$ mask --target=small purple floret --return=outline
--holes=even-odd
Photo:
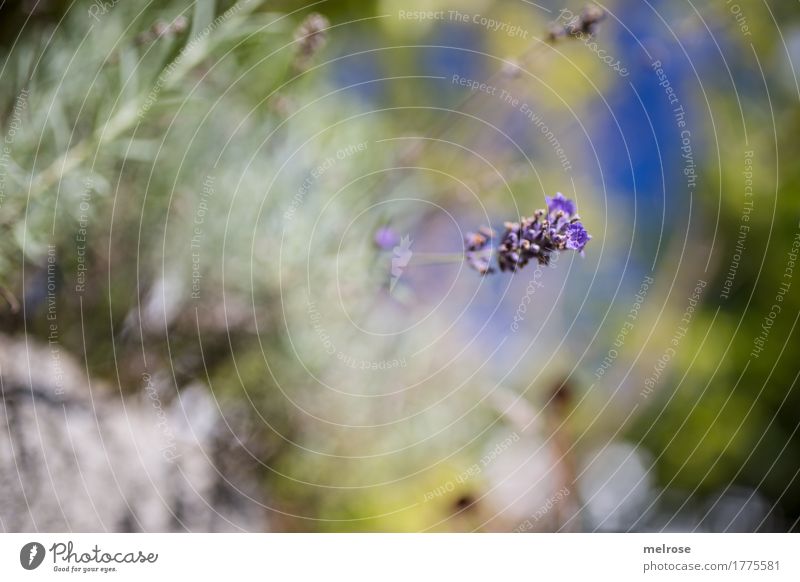
[[[577,208],[575,202],[566,198],[559,192],[558,192],[554,198],[545,197],[548,208],[548,213],[552,218],[560,209],[568,218],[577,214]]]
[[[582,252],[585,246],[591,238],[591,237],[583,226],[581,222],[578,221],[570,224],[567,228],[566,235],[567,237],[566,248],[580,252]]]
[[[381,250],[390,250],[399,243],[399,237],[394,229],[388,226],[383,226],[376,231],[374,235],[374,242]]]

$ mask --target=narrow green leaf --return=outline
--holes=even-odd
[[[192,39],[197,38],[213,21],[215,17],[215,0],[196,0],[194,13],[192,19],[192,23],[189,38]]]

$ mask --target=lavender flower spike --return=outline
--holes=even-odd
[[[583,256],[584,248],[591,238],[577,215],[577,208],[575,202],[558,193],[552,198],[546,197],[547,209],[541,209],[534,212],[533,216],[520,218],[519,222],[507,222],[496,249],[497,261],[500,271],[516,271],[534,260],[543,265],[549,264],[553,253],[565,250],[576,250]],[[493,248],[489,245],[493,236],[480,234],[468,236],[465,246],[465,257],[469,265],[482,274],[493,273],[490,263]],[[488,229],[483,234],[491,233]]]

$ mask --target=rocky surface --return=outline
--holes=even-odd
[[[163,396],[167,383],[145,376],[136,395],[122,398],[116,388],[89,381],[82,367],[62,350],[0,336],[0,530],[8,532],[31,531],[264,531],[268,525],[256,482],[238,469],[235,459],[244,453],[230,442],[237,442],[210,394],[201,384],[186,387],[170,402]]]

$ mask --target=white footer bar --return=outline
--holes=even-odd
[[[448,580],[615,580],[740,580],[767,581],[800,580],[800,536],[790,534],[250,534],[0,534],[0,580],[182,580],[203,579],[244,580],[407,581]]]

